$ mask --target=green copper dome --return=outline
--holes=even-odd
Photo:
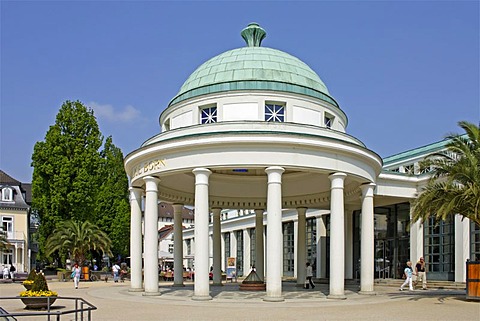
[[[327,87],[315,72],[306,64],[294,56],[275,49],[260,47],[261,42],[265,36],[265,32],[257,24],[253,23],[242,31],[242,37],[246,40],[248,47],[231,50],[223,53],[209,60],[196,69],[185,82],[178,93],[171,101],[169,105],[194,97],[212,93],[240,90],[267,90],[289,92],[311,96],[328,102],[338,107],[337,103],[329,94]]]

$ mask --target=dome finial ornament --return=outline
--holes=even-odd
[[[258,23],[252,22],[246,28],[242,30],[241,35],[246,42],[248,47],[260,47],[261,45],[262,40],[266,37],[266,33],[264,29],[260,27]]]

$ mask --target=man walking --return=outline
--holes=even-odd
[[[417,276],[417,278],[415,284],[422,282],[422,290],[427,290],[426,279],[426,275],[425,262],[423,257],[420,257],[419,261],[416,264],[415,268]]]
[[[307,262],[306,265],[306,279],[308,282],[309,283],[305,282],[305,288],[308,289],[309,287],[310,285],[314,290],[315,286],[312,280],[313,276],[313,273],[312,268],[309,262]]]

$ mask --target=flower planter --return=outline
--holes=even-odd
[[[20,297],[22,301],[25,305],[27,310],[28,309],[46,309],[50,306],[56,301],[56,297]]]

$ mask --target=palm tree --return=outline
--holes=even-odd
[[[446,138],[450,140],[446,145],[446,152],[433,154],[426,158],[420,165],[421,169],[429,168],[433,170],[430,181],[413,204],[413,216],[412,221],[425,220],[433,216],[437,221],[444,220],[453,215],[458,214],[473,221],[480,226],[480,127],[462,120],[458,125],[465,131],[464,135],[451,134]]]
[[[100,251],[112,257],[111,248],[111,241],[107,234],[101,230],[95,225],[88,221],[84,221],[82,223],[71,220],[60,223],[54,233],[46,240],[46,255],[48,256],[58,250],[61,251],[67,251],[73,256],[75,261],[81,264],[85,261],[86,254],[93,250],[96,251]]]

